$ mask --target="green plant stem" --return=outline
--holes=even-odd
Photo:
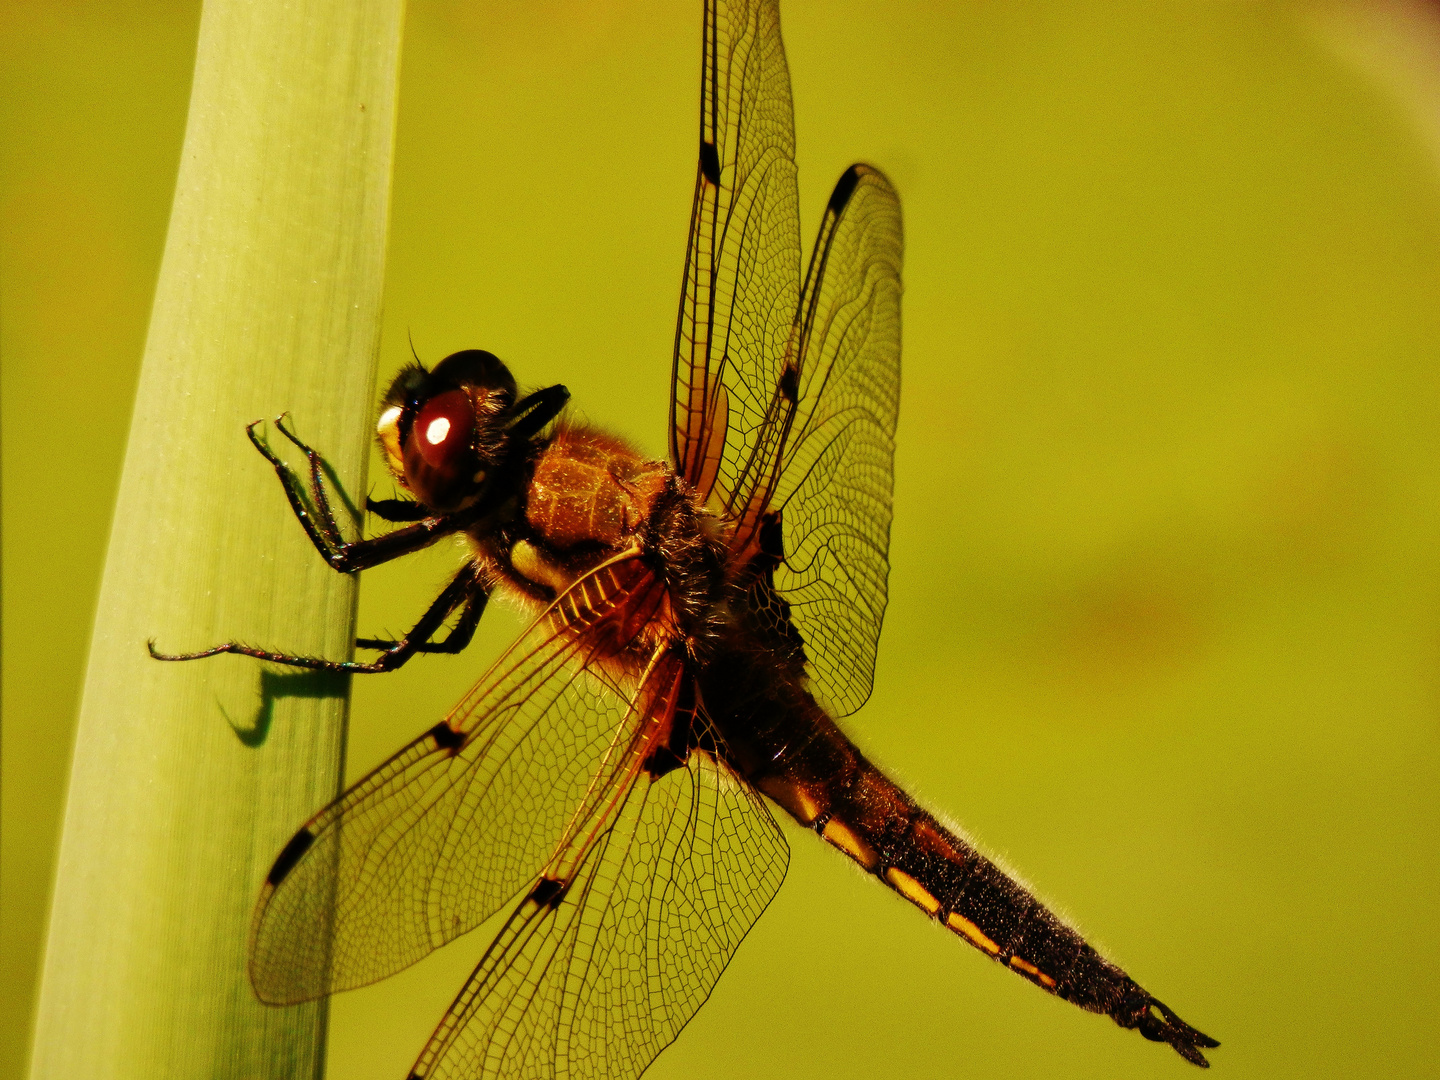
[[[298,528],[272,471],[245,439],[244,424],[288,410],[300,435],[324,454],[348,492],[362,492],[379,331],[402,17],[402,0],[300,0],[283,4],[206,0],[182,158],[96,618],[69,789],[32,1054],[34,1078],[304,1077],[323,1073],[325,1005],[273,1010],[255,1000],[245,969],[250,913],[269,865],[287,837],[337,790],[341,778],[348,685],[344,679],[268,675],[242,656],[168,665],[147,658],[145,642],[177,652],[237,639],[299,653],[347,658],[354,639],[355,582],[327,568]]]

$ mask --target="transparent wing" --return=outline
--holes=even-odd
[[[706,6],[702,72],[700,156],[673,367],[672,454],[679,472],[705,497],[713,496],[735,526],[734,549],[753,550],[764,516],[779,509],[769,533],[784,542],[772,583],[789,605],[769,604],[781,622],[789,616],[803,640],[813,690],[834,715],[849,715],[868,698],[887,591],[894,435],[899,385],[901,225],[898,197],[882,174],[863,165],[847,170],[829,201],[803,288],[798,285],[799,241],[791,94],[774,0],[737,1]]]
[[[539,885],[512,914],[418,1060],[411,1077],[552,1080],[584,1077],[623,1080],[639,1076],[703,1003],[746,933],[779,889],[789,859],[784,837],[756,795],[710,754],[694,750],[685,765],[657,779],[641,771],[600,833],[578,857],[563,894]]]
[[[729,506],[754,455],[780,372],[799,294],[800,252],[791,93],[775,0],[708,0],[704,20],[699,160],[672,371],[671,452],[677,470],[705,498],[714,489]]]
[[[632,738],[622,727],[636,719],[627,699],[663,631],[664,587],[639,560],[626,556],[593,570],[555,601],[506,652],[449,717],[365,777],[300,830],[277,859],[257,904],[251,939],[251,979],[262,1001],[291,1003],[370,983],[401,969],[477,925],[522,889],[552,857],[570,825],[611,788],[624,764],[614,751]],[[640,632],[652,635],[643,646],[635,639]]]
[[[898,196],[881,172],[856,164],[841,177],[828,204],[806,278],[794,335],[798,366],[796,400],[783,441],[777,480],[759,486],[755,505],[779,512],[781,559],[772,578],[804,643],[812,692],[833,716],[842,717],[856,711],[870,695],[880,628],[887,600],[888,549],[892,512],[894,437],[899,402],[902,223]]]

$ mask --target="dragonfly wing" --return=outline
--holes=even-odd
[[[856,711],[869,695],[887,592],[889,538],[892,515],[894,436],[899,402],[902,223],[898,197],[885,176],[871,167],[856,164],[843,174],[828,204],[809,267],[795,325],[793,350],[799,357],[794,411],[784,441],[778,478],[765,503],[779,512],[781,560],[773,579],[803,640],[812,691],[832,715],[842,717]]]
[[[563,892],[543,878],[511,915],[419,1059],[411,1075],[416,1078],[624,1079],[638,1077],[703,1003],[743,938],[779,888],[788,862],[788,846],[773,819],[754,792],[711,755],[697,750],[679,767],[657,778],[644,771],[634,775],[600,832],[574,852]]]
[[[505,653],[451,715],[350,788],[297,833],[277,859],[258,901],[251,937],[251,979],[262,1000],[289,1004],[373,982],[394,973],[484,921],[536,876],[585,802],[604,790],[617,766],[613,748],[630,740],[619,728],[633,716],[626,695],[639,674],[615,662],[654,621],[664,604],[664,585],[636,558],[622,558],[596,568],[558,598]]]
[[[839,717],[853,712],[869,695],[887,587],[894,436],[899,384],[901,225],[898,198],[882,174],[862,165],[846,171],[828,205],[804,285],[800,286],[798,211],[790,88],[775,0],[706,3],[702,74],[700,155],[674,357],[671,448],[678,472],[734,522],[732,546],[753,551],[764,516],[779,506],[784,559],[773,577],[804,643],[813,688],[824,704]]]
[[[715,489],[727,504],[741,487],[762,430],[781,368],[799,293],[800,244],[791,93],[776,0],[709,0],[705,9],[699,159],[672,374],[671,452],[677,471],[705,498]]]

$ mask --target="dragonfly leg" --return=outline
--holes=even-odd
[[[329,503],[323,476],[323,460],[320,455],[295,435],[285,424],[286,413],[274,419],[274,427],[305,454],[309,468],[309,493],[317,512],[312,521],[330,549],[342,547],[345,542]],[[295,482],[287,467],[282,480],[288,488]],[[273,463],[274,459],[270,453],[262,450]]]
[[[441,654],[457,654],[468,646],[486,606],[489,594],[478,587],[463,601],[459,619],[444,640],[437,641],[426,639],[415,641],[419,626],[404,638],[397,640],[373,639],[365,638],[357,639],[357,647],[378,650],[387,656],[397,654],[397,650],[409,645],[406,658],[414,653]]]
[[[231,642],[191,653],[169,654],[158,651],[152,641],[146,644],[151,656],[157,660],[176,661],[200,659],[228,653],[242,655],[269,662],[314,670],[356,673],[377,673],[395,670],[418,652],[454,653],[460,651],[470,640],[486,605],[488,594],[473,566],[467,564],[439,595],[408,634],[397,640],[358,639],[357,647],[382,650],[374,662],[334,661],[319,658],[280,653]],[[458,624],[443,641],[434,642],[430,640],[456,608],[463,608]]]
[[[508,431],[509,438],[517,442],[527,440],[557,416],[569,400],[569,391],[564,385],[556,385],[536,391],[517,403],[513,411],[517,418]]]
[[[369,512],[385,521],[392,523],[404,523],[420,521],[432,514],[423,504],[413,500],[399,499],[367,499],[366,507]]]
[[[306,454],[310,473],[309,495],[315,506],[313,514],[305,499],[307,493],[290,469],[255,433],[260,421],[248,425],[246,430],[251,442],[273,467],[281,481],[292,510],[317,550],[330,566],[339,572],[354,573],[424,548],[440,537],[460,530],[469,522],[466,514],[430,515],[402,508],[411,505],[399,500],[380,500],[380,516],[386,520],[410,520],[414,524],[371,539],[352,541],[344,540],[324,489],[321,456],[300,440],[286,427],[283,415],[274,421],[276,428]],[[386,514],[404,515],[397,518]]]

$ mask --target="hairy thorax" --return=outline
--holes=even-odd
[[[541,446],[508,519],[500,527],[472,537],[478,555],[499,587],[537,607],[549,604],[585,574],[609,560],[632,553],[652,569],[665,593],[664,611],[659,613],[686,641],[705,637],[723,593],[723,537],[717,520],[667,464],[646,458],[621,438],[583,425],[563,425]]]

